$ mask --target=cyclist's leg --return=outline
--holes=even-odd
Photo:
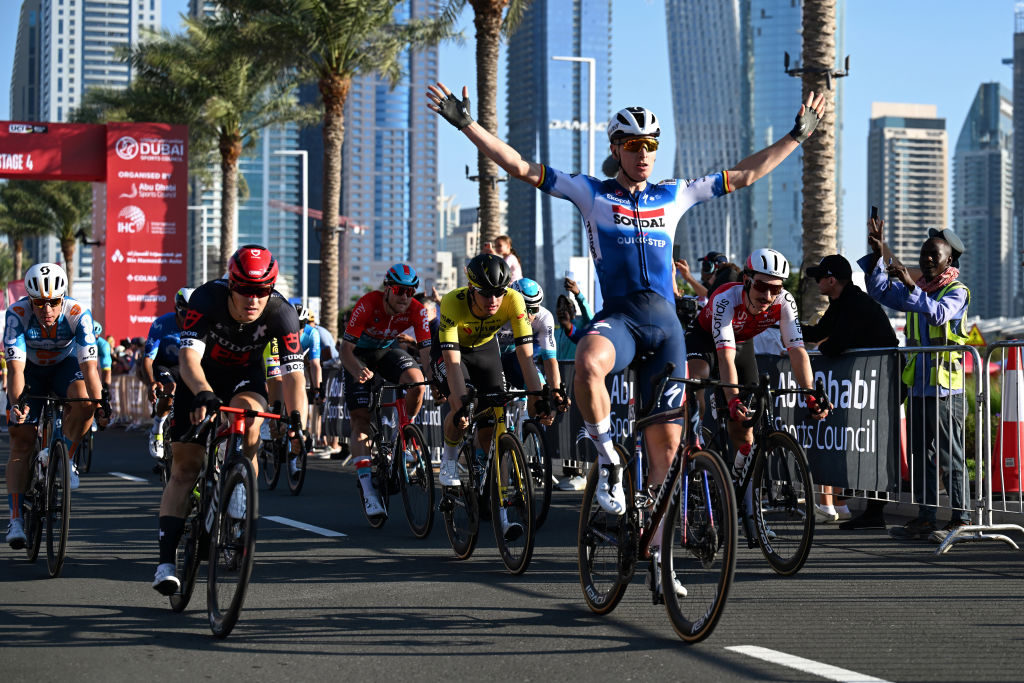
[[[178,373],[178,366],[154,366],[153,371],[155,381],[161,384],[161,391],[168,395],[158,398],[154,408],[154,421],[149,435],[150,447],[150,456],[159,459],[163,457],[164,449],[170,445],[163,443],[163,430],[165,423],[169,416],[176,384],[180,377]]]
[[[38,425],[43,405],[43,400],[29,400],[26,405],[28,413],[24,422],[16,424],[8,406],[10,445],[10,453],[6,468],[6,481],[10,516],[10,520],[21,520],[23,497],[27,489],[29,481],[28,463],[35,446]],[[43,367],[27,362],[24,365],[25,392],[32,395],[42,395],[50,389],[50,378],[56,370],[53,366]],[[15,534],[17,541],[13,538],[7,539],[12,545],[19,548],[24,546],[23,534]]]
[[[77,445],[91,427],[93,414],[96,406],[90,403],[78,402],[66,406],[64,410],[62,433],[69,454],[73,454]],[[50,388],[57,396],[64,398],[89,398],[83,375],[74,357],[69,357],[57,365]]]

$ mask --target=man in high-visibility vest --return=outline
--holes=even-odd
[[[913,488],[919,507],[919,516],[901,527],[889,528],[890,537],[903,540],[924,539],[941,542],[955,529],[969,522],[963,443],[965,411],[963,353],[959,351],[909,353],[901,378],[910,389],[908,430],[913,460]],[[959,279],[958,258],[964,251],[964,244],[951,229],[930,229],[928,238],[921,247],[919,262],[921,275],[915,280],[901,262],[893,256],[882,235],[883,220],[870,218],[868,239],[872,252],[858,261],[865,272],[868,293],[883,305],[906,312],[907,320],[905,331],[908,347],[935,346],[963,346],[969,333],[965,324],[970,297],[970,290]],[[952,505],[952,519],[943,529],[936,528],[936,511],[939,467],[944,473],[942,479]]]

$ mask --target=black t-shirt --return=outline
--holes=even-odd
[[[228,305],[230,293],[227,280],[220,279],[203,284],[192,293],[183,321],[181,335],[181,349],[189,348],[201,352],[204,370],[229,369],[263,364],[263,349],[275,337],[279,344],[282,373],[303,372],[303,359],[300,340],[301,328],[295,308],[276,290],[272,293],[261,316],[251,323],[240,323],[230,316]]]

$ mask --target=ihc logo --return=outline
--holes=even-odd
[[[123,136],[116,141],[115,148],[116,153],[122,160],[130,160],[135,158],[139,152],[139,144],[135,139],[129,136]]]

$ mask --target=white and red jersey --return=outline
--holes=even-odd
[[[735,348],[738,343],[749,340],[777,323],[780,327],[782,342],[786,349],[804,346],[795,299],[784,289],[765,312],[753,315],[745,307],[743,282],[726,283],[715,291],[698,316],[698,324],[713,337],[716,349]]]
[[[414,331],[419,348],[429,347],[431,343],[431,335],[426,310],[422,303],[414,299],[410,301],[408,309],[402,314],[390,315],[385,307],[384,294],[379,290],[374,290],[361,297],[353,309],[343,335],[343,339],[353,344],[359,349],[383,349],[391,346],[399,334],[411,327]]]

